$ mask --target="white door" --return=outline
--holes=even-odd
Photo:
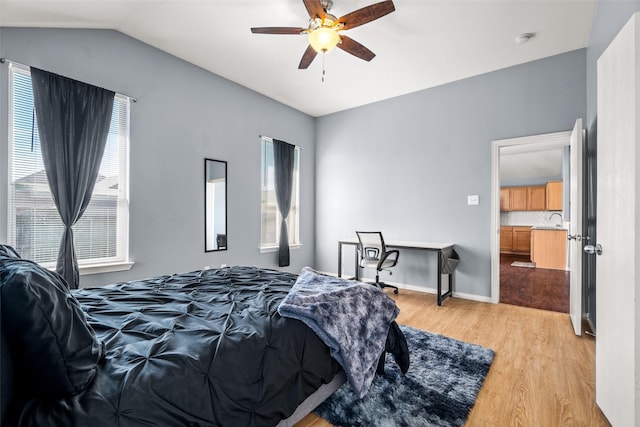
[[[582,186],[583,133],[582,124],[582,119],[578,119],[575,124],[570,139],[570,209],[569,242],[568,246],[569,252],[570,290],[570,317],[576,335],[581,335],[582,331],[582,316],[583,312],[582,295]]]
[[[620,32],[598,60],[597,69],[598,124],[597,141],[597,242],[589,242],[592,246],[584,248],[591,250],[602,249],[596,261],[596,402],[613,426],[640,426],[640,363],[638,356],[640,325],[638,271],[640,267],[638,229],[640,195],[638,189],[640,130],[640,53],[640,16],[637,12]]]

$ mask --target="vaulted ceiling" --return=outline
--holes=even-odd
[[[366,62],[338,49],[316,59],[307,70],[298,70],[297,66],[307,46],[306,35],[263,35],[250,33],[250,27],[271,26],[307,27],[309,17],[301,0],[0,0],[0,26],[114,29],[315,117],[428,88],[476,75],[581,48],[586,47],[597,6],[597,0],[394,0],[395,12],[344,33],[371,49],[377,56],[370,62]],[[378,0],[335,0],[331,13],[340,16],[373,3]],[[528,43],[516,44],[513,40],[521,33],[536,34]],[[322,82],[323,61],[326,74]]]

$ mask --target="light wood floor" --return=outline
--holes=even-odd
[[[434,295],[410,291],[402,289],[397,296],[387,291],[396,301],[401,311],[397,322],[493,349],[496,354],[495,359],[465,426],[581,426],[610,426],[595,403],[594,379],[595,353],[595,341],[591,336],[575,337],[567,314],[503,304],[481,303],[449,297],[441,308],[437,306]],[[316,427],[331,426],[324,420],[311,413],[299,423],[298,427]]]

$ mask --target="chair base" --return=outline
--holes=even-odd
[[[390,285],[386,283],[382,282],[379,282],[375,284],[377,285],[382,289],[386,288],[386,287],[394,289],[394,294],[398,294],[399,292],[399,288],[393,285]]]
[[[388,287],[394,289],[394,294],[398,294],[400,292],[399,291],[398,287],[382,282],[380,282],[379,277],[379,271],[376,271],[375,285],[377,285],[380,289],[384,290],[385,287]]]

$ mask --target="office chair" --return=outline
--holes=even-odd
[[[226,249],[227,243],[227,238],[226,234],[218,234],[217,233],[216,238],[217,249]]]
[[[376,270],[376,275],[375,284],[381,288],[389,287],[394,289],[394,293],[398,295],[398,287],[379,281],[379,272],[383,270],[387,270],[395,266],[398,260],[399,254],[399,250],[393,250],[387,251],[382,234],[381,232],[362,232],[356,231],[359,241],[358,249],[359,255],[359,266],[365,268],[372,268]]]

